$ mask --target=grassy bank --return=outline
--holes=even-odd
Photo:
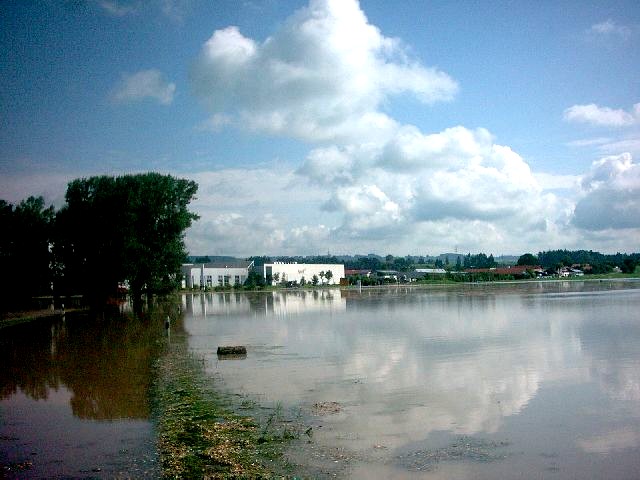
[[[154,408],[158,427],[158,442],[163,478],[255,479],[260,478],[287,478],[287,466],[283,458],[283,450],[290,439],[297,437],[298,433],[275,426],[274,415],[262,426],[254,418],[234,413],[230,398],[214,390],[211,379],[205,376],[202,362],[189,353],[186,347],[177,343],[171,343],[157,364],[157,377],[153,397]]]

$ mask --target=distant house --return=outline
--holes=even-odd
[[[498,268],[479,268],[465,269],[465,272],[470,274],[477,273],[492,273],[498,275],[510,275],[515,277],[520,276],[524,276],[528,272],[534,272],[536,275],[541,274],[545,271],[541,266],[537,265],[517,265],[515,266],[504,267]]]
[[[415,273],[420,273],[432,275],[444,275],[447,273],[445,269],[439,268],[419,268],[415,269]]]
[[[394,270],[377,270],[376,269],[375,274],[378,279],[397,281],[398,281],[400,275],[398,271]]]
[[[371,270],[361,269],[345,269],[345,274],[347,277],[352,276],[358,276],[367,277],[367,278],[371,276]]]
[[[592,272],[593,268],[590,264],[572,264],[570,269],[581,271],[584,273],[588,273]]]
[[[441,277],[447,274],[447,271],[445,269],[437,268],[419,268],[409,272],[404,273],[403,277],[405,281],[414,282],[419,280],[428,279],[436,279]]]
[[[584,271],[580,269],[571,267],[562,267],[557,271],[557,275],[560,277],[580,276],[584,276]]]
[[[183,264],[181,268],[181,272],[183,276],[183,288],[202,288],[207,287],[211,288],[219,286],[232,286],[237,284],[241,285],[245,282],[254,263],[253,261],[235,260],[237,261],[219,262],[213,262],[198,264]]]
[[[278,262],[264,264],[262,267],[262,274],[265,280],[271,279],[271,283],[274,284],[281,282],[295,282],[301,284],[303,279],[308,283],[312,282],[314,276],[318,277],[319,283],[322,283],[331,285],[340,284],[340,280],[345,278],[345,270],[343,264],[310,264]],[[326,277],[320,275],[320,272],[324,274],[329,271],[331,272],[331,278],[327,279]]]

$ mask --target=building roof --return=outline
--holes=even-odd
[[[371,270],[363,269],[345,269],[345,275],[366,275],[371,273]]]
[[[218,268],[216,269],[225,268],[252,268],[254,261],[238,260],[235,261],[210,262],[206,263],[184,264],[182,265],[186,267],[196,268],[200,268],[204,265],[204,268]]]
[[[543,271],[542,267],[538,265],[537,266],[527,265],[518,265],[514,266],[498,268],[485,268],[465,269],[465,272],[470,273],[482,273],[487,272],[502,275],[520,275],[529,270],[534,271]]]

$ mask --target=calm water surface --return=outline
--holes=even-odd
[[[312,428],[312,437],[303,436],[291,453],[291,460],[303,465],[300,470],[318,477],[334,475],[345,478],[617,478],[640,479],[640,284],[636,282],[557,282],[444,288],[347,291],[333,290],[288,293],[187,295],[183,299],[184,325],[191,348],[206,359],[208,373],[227,389],[265,404],[278,405]],[[249,354],[245,360],[217,360],[217,345],[247,345]]]
[[[205,359],[206,371],[220,388],[239,395],[238,400],[282,410],[289,419],[312,430],[293,445],[288,457],[300,467],[295,471],[312,478],[465,478],[638,479],[640,464],[640,282],[541,283],[351,291],[330,290],[243,294],[223,293],[182,296],[182,313],[172,326],[171,341],[188,341],[192,350]],[[73,316],[0,330],[0,465],[3,475],[13,478],[155,478],[159,476],[148,398],[153,376],[153,364],[166,338],[162,311],[137,317],[125,312],[99,319]],[[247,345],[248,353],[244,360],[218,360],[217,345]],[[28,461],[30,468],[16,473],[17,466]]]
[[[152,379],[152,365],[159,352],[159,346],[163,339],[162,321],[137,318],[125,312],[98,318],[81,315],[68,315],[64,318],[46,319],[0,330],[0,478],[158,478],[159,472],[155,444],[155,433],[150,419],[149,392]]]

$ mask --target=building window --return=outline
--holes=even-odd
[[[224,285],[227,286],[230,284],[230,275],[225,275],[224,278]]]
[[[222,275],[218,275],[218,284],[219,286],[223,286],[223,277]]]
[[[240,277],[239,275],[235,275],[235,284],[240,284]]]
[[[206,284],[208,287],[212,287],[212,277],[211,275],[207,275],[206,278]]]

